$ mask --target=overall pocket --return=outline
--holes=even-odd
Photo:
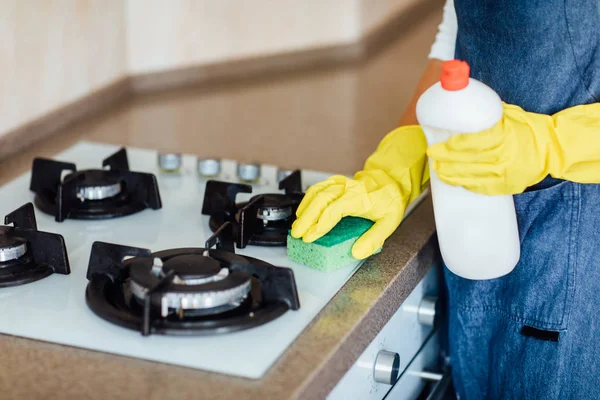
[[[515,196],[515,200],[521,245],[521,258],[514,270],[504,277],[485,281],[474,281],[461,278],[446,270],[446,279],[449,291],[450,305],[465,317],[463,322],[468,325],[470,320],[475,325],[479,323],[482,315],[496,315],[540,329],[553,330],[566,330],[570,303],[573,295],[577,236],[578,208],[578,184],[549,178],[524,193]]]

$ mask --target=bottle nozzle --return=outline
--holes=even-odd
[[[451,60],[449,61],[445,61],[442,65],[442,73],[440,79],[441,85],[444,90],[455,91],[463,89],[468,85],[469,81],[470,67],[465,61],[457,60]]]

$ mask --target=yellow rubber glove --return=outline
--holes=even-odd
[[[375,153],[368,158],[362,171],[356,173],[353,179],[342,176],[334,176],[309,188],[297,210],[297,218],[292,227],[291,235],[296,238],[302,237],[304,242],[310,243],[325,235],[345,216],[354,216],[369,219],[376,223],[356,241],[352,249],[352,256],[357,259],[363,259],[371,255],[381,247],[386,239],[394,232],[402,220],[406,207],[421,193],[429,178],[426,157],[427,144],[423,132],[419,126],[413,125],[398,128],[388,134],[380,143]]]
[[[430,147],[427,153],[433,161],[433,167],[440,179],[451,185],[464,187],[474,192],[493,195],[521,194],[526,188],[539,182],[549,175],[555,178],[582,183],[600,183],[600,103],[596,103],[568,108],[552,116],[527,112],[517,106],[505,104],[502,120],[491,129],[477,133],[454,136],[445,143],[439,143]]]

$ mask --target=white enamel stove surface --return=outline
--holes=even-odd
[[[237,253],[262,259],[272,264],[293,269],[299,294],[301,308],[297,311],[289,311],[270,323],[244,331],[216,336],[200,337],[173,337],[158,335],[142,337],[140,333],[114,325],[95,315],[88,307],[85,300],[86,274],[91,247],[94,240],[145,248],[155,251],[183,247],[202,247],[212,233],[208,226],[208,216],[201,215],[202,203],[206,181],[196,174],[196,157],[184,155],[182,171],[178,174],[162,174],[158,171],[156,151],[127,148],[131,171],[156,173],[163,205],[161,210],[147,210],[122,218],[96,221],[68,220],[57,224],[52,217],[35,208],[39,230],[60,233],[65,237],[72,273],[67,276],[54,274],[42,280],[22,286],[0,289],[0,333],[7,334],[138,358],[256,379],[261,377],[359,267],[360,262],[331,273],[325,273],[291,262],[286,256],[286,247],[271,248],[250,246],[242,250],[236,249]],[[117,150],[117,146],[85,142],[80,142],[53,158],[57,160],[75,163],[78,169],[100,168],[102,160]],[[6,214],[27,202],[33,201],[34,195],[29,191],[30,173],[27,173],[0,188],[0,213]],[[242,201],[257,193],[278,191],[275,180],[276,166],[263,166],[261,180],[253,187],[253,194],[239,194],[237,200]],[[327,178],[330,174],[302,170],[303,188]],[[236,181],[235,162],[224,160],[219,180]]]

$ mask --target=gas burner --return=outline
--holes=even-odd
[[[155,175],[130,171],[125,147],[114,154],[104,160],[102,166],[110,169],[96,169],[77,171],[75,164],[62,162],[41,158],[35,158],[33,164],[30,190],[36,193],[34,202],[37,207],[44,212],[55,216],[56,221],[61,222],[66,218],[79,219],[102,219],[119,217],[129,215],[143,210],[147,208],[157,209],[161,208],[161,200]],[[62,179],[63,171],[72,171]]]
[[[303,197],[301,181],[301,173],[298,169],[279,182],[279,189],[285,193],[273,193],[256,195],[247,202],[236,203],[236,197],[238,193],[252,193],[252,186],[242,184],[208,180],[206,187],[202,213],[210,216],[209,225],[213,233],[226,222],[232,223],[231,232],[239,248],[243,248],[248,245],[273,246],[285,246],[288,232],[296,217],[295,213]]]
[[[130,286],[132,293],[138,301],[143,301],[149,290],[155,286],[163,279],[171,279],[171,286],[169,292],[165,293],[160,299],[154,298],[154,305],[160,308],[162,317],[166,317],[175,309],[181,318],[186,311],[195,315],[215,315],[239,307],[247,297],[250,291],[251,283],[250,277],[242,273],[236,272],[230,273],[228,269],[222,267],[219,261],[211,257],[209,252],[200,253],[188,252],[183,253],[163,259],[156,256],[150,266],[147,262],[133,262],[130,267]]]
[[[289,310],[297,310],[300,306],[292,269],[276,267],[258,259],[235,254],[226,234],[230,224],[226,223],[207,241],[204,248],[180,248],[151,253],[150,250],[95,241],[92,248],[87,275],[89,281],[86,292],[87,304],[95,314],[108,321],[129,329],[138,330],[145,336],[152,333],[168,335],[213,335],[243,330],[264,324],[273,320]]]
[[[14,226],[0,226],[0,288],[25,284],[45,278],[53,273],[66,274],[71,273],[64,240],[61,235],[38,231],[32,203],[28,203],[5,216],[5,225],[12,224]]]

